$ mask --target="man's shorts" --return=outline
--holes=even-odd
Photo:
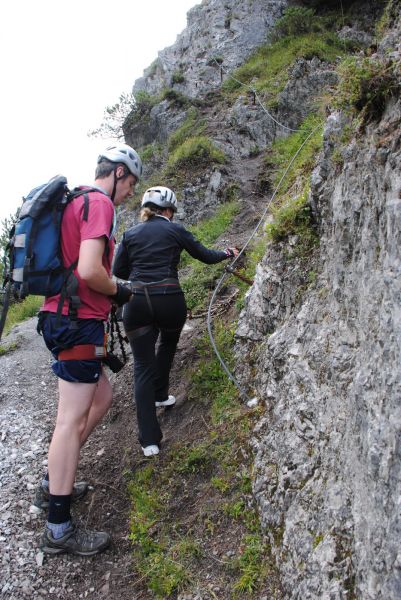
[[[102,364],[101,360],[58,360],[58,353],[74,346],[84,344],[92,344],[102,346],[104,342],[104,325],[103,321],[92,319],[77,319],[78,328],[71,329],[71,323],[70,318],[66,316],[62,316],[58,325],[56,327],[56,313],[42,312],[39,316],[40,327],[46,345],[53,355],[55,361],[52,365],[53,372],[60,378],[68,382],[85,383],[96,383],[99,379],[102,372]]]

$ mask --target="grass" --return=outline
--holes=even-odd
[[[318,243],[318,236],[311,219],[311,213],[308,201],[309,189],[309,178],[319,152],[322,146],[322,118],[318,115],[311,115],[304,121],[299,130],[286,138],[277,140],[269,150],[266,156],[266,167],[270,171],[274,188],[281,184],[270,210],[274,221],[266,226],[266,232],[269,238],[275,243],[286,240],[291,236],[296,236],[297,242],[293,256],[302,258],[308,256]],[[311,136],[297,155],[284,179],[282,179],[290,162],[312,131]]]
[[[18,349],[21,345],[21,341],[17,339],[17,341],[9,343],[2,345],[0,345],[0,356],[4,355]]]
[[[256,591],[258,582],[262,578],[266,577],[268,573],[268,567],[263,561],[267,548],[259,535],[252,534],[245,536],[242,542],[243,546],[241,555],[237,560],[237,565],[240,572],[240,576],[234,587],[234,591],[239,593],[239,597],[244,597],[243,594],[251,594]]]
[[[222,273],[224,269],[224,264],[220,263],[213,265],[206,265],[191,257],[188,253],[184,251],[181,256],[180,269],[186,268],[189,272],[185,276],[181,278],[181,285],[184,292],[189,310],[194,310],[204,308],[206,301],[213,286],[216,280]],[[219,206],[214,216],[209,219],[203,221],[196,225],[189,228],[195,237],[204,245],[209,246],[213,244],[228,228],[239,209],[238,202],[232,201]]]
[[[265,544],[251,492],[251,455],[248,444],[256,415],[245,410],[238,400],[237,392],[220,367],[210,347],[204,338],[197,342],[199,361],[188,377],[192,380],[188,398],[195,405],[202,406],[201,412],[206,426],[198,428],[194,438],[174,445],[166,456],[158,456],[149,464],[139,466],[134,473],[127,474],[132,507],[130,523],[130,537],[133,547],[134,568],[153,598],[159,599],[176,598],[180,592],[197,588],[203,583],[207,586],[207,575],[210,569],[210,553],[216,536],[223,531],[236,530],[236,544],[226,546],[226,550],[235,551],[235,556],[219,561],[219,575],[232,599],[255,598],[270,569],[269,547]],[[216,325],[216,339],[227,363],[232,364],[233,332],[222,323]]]
[[[175,170],[189,170],[203,168],[216,164],[220,164],[225,162],[225,158],[224,153],[215,146],[212,141],[205,136],[195,136],[187,139],[177,146],[170,154],[167,162],[166,173],[175,174]]]
[[[37,296],[28,296],[24,301],[12,303],[9,308],[4,329],[4,335],[6,335],[10,332],[12,328],[21,322],[26,320],[36,315],[43,303],[43,297]]]
[[[299,130],[285,138],[281,138],[275,141],[266,154],[265,162],[266,168],[270,173],[273,186],[276,187],[279,183],[293,157],[311,132],[314,131],[312,136],[301,150],[292,164],[291,167],[280,186],[279,193],[283,194],[289,191],[296,181],[303,182],[308,179],[315,163],[318,152],[321,150],[323,141],[322,133],[323,129],[323,117],[319,115],[309,115],[301,125]]]
[[[389,61],[384,62],[365,57],[348,57],[340,64],[338,71],[340,79],[336,94],[333,102],[334,106],[340,109],[350,116],[358,116],[361,124],[366,124],[381,117],[384,111],[387,101],[392,97],[398,96],[401,90],[401,85],[398,73],[400,64]]]
[[[203,134],[205,130],[205,121],[198,118],[198,112],[195,107],[191,107],[188,111],[187,116],[184,122],[168,139],[168,148],[169,152],[173,152],[177,148],[183,144],[187,139],[195,136],[199,136]]]
[[[278,205],[272,206],[272,213],[274,221],[266,226],[266,231],[269,237],[276,243],[287,239],[291,236],[298,236],[298,249],[295,256],[306,256],[318,243],[319,239],[315,230],[311,225],[311,217],[308,199],[309,188],[307,187],[301,194],[296,196],[287,198]]]
[[[288,80],[290,68],[298,58],[310,59],[316,56],[317,57],[328,62],[335,62],[339,56],[344,55],[344,45],[333,33],[328,32],[324,33],[311,33],[300,35],[296,37],[285,37],[272,44],[267,44],[259,48],[246,63],[234,72],[233,77],[242,83],[248,85],[252,84],[253,89],[262,95],[264,100],[270,108],[276,105],[278,95],[284,88]],[[226,95],[236,97],[242,89],[242,85],[230,77],[223,83],[223,90]]]

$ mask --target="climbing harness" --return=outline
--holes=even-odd
[[[127,359],[124,343],[128,343],[128,339],[122,335],[116,312],[114,305],[111,310],[109,319],[106,325],[106,331],[103,345],[87,344],[79,344],[67,349],[61,350],[58,354],[57,358],[62,361],[77,360],[100,360],[115,373],[119,372],[126,363]],[[115,335],[117,337],[120,348],[122,359],[114,353],[115,341]]]
[[[86,344],[80,344],[67,349],[63,350],[58,353],[58,360],[66,361],[71,360],[93,360],[105,358],[107,355],[107,350],[105,345]]]

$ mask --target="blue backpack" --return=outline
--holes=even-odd
[[[83,219],[88,220],[89,202],[88,193],[94,188],[68,190],[67,179],[59,174],[43,185],[34,188],[24,199],[15,224],[10,232],[10,238],[5,255],[4,286],[15,299],[24,299],[29,295],[50,296],[61,294],[57,313],[60,314],[65,300],[69,299],[69,313],[72,317],[76,316],[80,300],[77,294],[78,282],[73,272],[77,265],[77,261],[65,268],[61,254],[61,224],[65,208],[76,197],[84,195],[84,204]]]

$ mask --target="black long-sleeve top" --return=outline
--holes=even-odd
[[[192,257],[208,264],[213,264],[229,258],[224,251],[209,249],[204,246],[187,230],[181,225],[170,221],[166,218],[157,215],[142,223],[136,225],[125,232],[121,243],[117,251],[113,267],[113,274],[119,278],[133,282],[160,282],[166,279],[178,280],[178,266],[181,252],[184,248]]]

